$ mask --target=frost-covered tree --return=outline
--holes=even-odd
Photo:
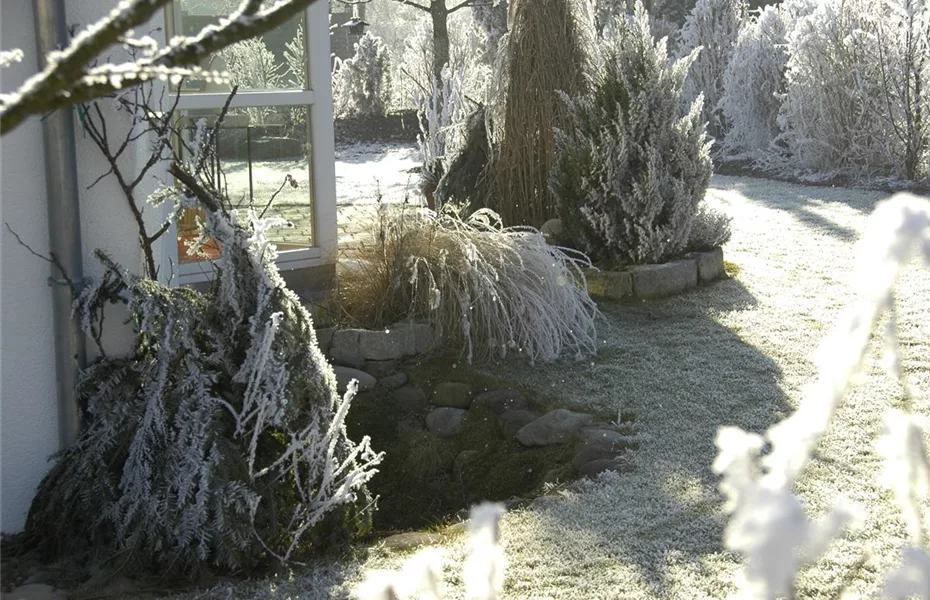
[[[657,42],[650,35],[648,15],[639,3],[634,18],[616,20],[609,29],[602,71],[591,95],[577,98],[563,97],[569,109],[571,128],[557,132],[558,159],[550,183],[567,236],[594,260],[625,264],[659,262],[679,254],[688,248],[695,220],[712,172],[708,141],[700,119],[701,99],[695,100],[686,114],[682,114],[681,92],[688,69],[698,51],[669,65],[664,39]]]
[[[150,200],[204,210],[202,237],[196,244],[219,247],[213,284],[208,293],[159,283],[154,276],[135,277],[98,251],[105,268],[104,276],[81,292],[74,309],[89,337],[99,342],[107,305],[125,303],[132,318],[135,340],[128,354],[114,357],[105,353],[82,373],[77,393],[86,411],[77,441],[61,453],[36,493],[26,525],[27,542],[50,558],[65,556],[96,561],[119,553],[124,568],[191,573],[207,565],[230,571],[274,560],[289,561],[320,545],[351,537],[365,528],[370,504],[365,485],[381,458],[370,449],[367,437],[357,444],[346,437],[344,422],[355,388],[341,398],[336,392],[334,373],[317,346],[311,317],[297,296],[287,288],[275,265],[276,251],[266,232],[287,223],[231,210],[209,165],[215,160],[215,139],[222,120],[211,130],[199,124],[192,141],[172,130],[150,127],[175,123],[147,107],[145,121],[157,119],[141,130],[184,145],[185,158],[175,153],[170,171],[179,185],[159,189]],[[151,164],[163,162],[165,145],[158,144]],[[120,163],[115,163],[112,170],[123,180]],[[125,139],[139,140],[134,129]],[[141,229],[139,238],[154,239]]]
[[[794,170],[825,174],[838,173],[854,177],[889,176],[918,177],[926,168],[927,130],[926,125],[930,96],[926,84],[930,69],[927,51],[928,9],[926,5],[905,0],[877,4],[866,0],[823,0],[811,13],[801,17],[789,36],[789,59],[787,67],[787,92],[779,117],[788,163]]]
[[[785,90],[785,71],[788,59],[787,40],[787,23],[780,7],[770,4],[743,24],[732,57],[724,74],[724,92],[720,105],[725,121],[729,128],[722,146],[728,153],[752,155],[767,149],[779,134],[778,115]]]
[[[231,45],[269,31],[284,24],[315,0],[281,0],[272,4],[256,0],[243,0],[215,25],[206,26],[198,33],[189,37],[177,36],[162,47],[150,36],[137,37],[132,29],[145,24],[172,0],[126,0],[118,3],[109,14],[75,34],[65,48],[50,53],[46,58],[47,66],[16,89],[0,95],[0,134],[5,135],[29,117],[105,97],[121,89],[132,87],[153,79],[169,79],[177,81],[184,77],[222,79],[224,74],[204,71],[198,65],[202,60]],[[113,61],[112,51],[119,47],[132,50],[124,61]],[[23,54],[14,50],[1,52],[0,65]]]
[[[282,87],[287,66],[278,60],[263,39],[257,37],[239,42],[220,51],[219,56],[223,62],[231,84],[243,90],[271,90]],[[243,110],[249,116],[250,125],[264,125],[276,111],[270,107],[248,107]]]
[[[337,62],[333,77],[334,106],[336,115],[341,117],[360,118],[382,117],[386,114],[389,101],[390,87],[390,62],[386,46],[380,38],[367,31],[355,45],[355,51],[352,58]]]
[[[704,101],[700,119],[708,124],[708,133],[717,140],[725,137],[727,126],[720,109],[720,101],[724,93],[724,75],[738,39],[741,23],[744,17],[745,7],[743,0],[698,0],[687,17],[680,33],[679,56],[685,57],[698,48],[702,48],[688,74],[684,89],[684,97],[689,103],[703,94]]]

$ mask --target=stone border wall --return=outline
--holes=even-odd
[[[593,297],[617,300],[646,300],[660,298],[678,294],[724,277],[725,273],[722,249],[718,247],[710,251],[690,253],[683,258],[660,264],[641,265],[630,267],[622,271],[605,271],[594,269],[585,269],[588,293]]]

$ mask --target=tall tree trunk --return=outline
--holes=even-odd
[[[435,81],[441,81],[441,75],[443,67],[449,62],[450,51],[449,46],[450,46],[448,30],[448,10],[446,4],[446,0],[432,0],[430,4],[430,13],[432,22],[433,42],[433,51],[432,74]]]

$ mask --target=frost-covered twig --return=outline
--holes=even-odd
[[[713,469],[724,476],[719,487],[727,499],[726,510],[732,515],[724,536],[727,547],[745,556],[746,566],[740,588],[743,598],[771,598],[791,592],[795,575],[802,564],[817,557],[848,523],[855,519],[859,510],[839,504],[820,522],[811,522],[792,491],[864,360],[870,337],[880,315],[893,306],[893,288],[900,271],[915,251],[930,262],[930,201],[901,193],[877,207],[861,245],[863,260],[858,287],[859,300],[844,313],[837,326],[822,344],[818,360],[819,375],[792,416],[768,429],[764,437],[732,427],[721,428],[716,439],[720,450]],[[927,492],[927,462],[921,427],[909,415],[893,414],[879,450],[889,461],[900,502],[917,548],[907,551],[901,570],[890,576],[887,591],[894,597],[904,597],[913,592],[928,597],[928,588],[916,584],[930,581],[930,562],[923,548],[923,526],[916,498]],[[771,444],[771,451],[762,455],[766,440]]]
[[[123,0],[106,16],[77,34],[66,48],[48,54],[45,69],[29,78],[15,91],[0,95],[0,134],[7,134],[28,117],[104,97],[120,89],[131,87],[153,79],[178,81],[183,77],[197,77],[207,79],[225,79],[226,74],[202,70],[198,65],[201,60],[222,49],[280,26],[316,0],[278,0],[273,3],[264,3],[259,0],[243,0],[237,10],[220,19],[218,24],[207,26],[193,36],[172,38],[163,48],[150,38],[134,38],[132,29],[145,23],[170,0]],[[112,64],[95,61],[116,44],[144,49],[142,55],[122,63]]]

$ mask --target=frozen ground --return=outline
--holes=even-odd
[[[422,161],[419,150],[410,144],[391,143],[387,144],[354,144],[336,149],[336,179],[337,197],[339,205],[376,203],[380,194],[382,201],[392,203],[403,202],[406,197],[413,199],[418,195],[416,188],[418,174],[411,171],[420,167]]]
[[[715,177],[710,198],[734,216],[734,235],[724,252],[741,269],[737,277],[667,301],[624,305],[604,304],[603,347],[595,360],[581,363],[567,362],[536,369],[511,363],[494,369],[547,396],[611,410],[635,410],[645,441],[635,454],[636,472],[589,483],[580,490],[548,497],[505,517],[501,535],[510,563],[506,578],[506,599],[721,598],[730,595],[739,561],[724,550],[720,542],[724,523],[716,480],[710,469],[715,453],[713,438],[718,426],[732,424],[760,432],[790,412],[800,399],[802,386],[813,379],[812,353],[849,297],[849,282],[856,263],[853,246],[880,193],[810,187],[735,177]],[[823,560],[803,573],[796,598],[834,598],[847,578],[852,597],[874,596],[888,567],[898,561],[905,531],[888,494],[874,482],[879,466],[873,448],[884,411],[899,400],[898,388],[877,366],[868,371],[838,414],[833,429],[799,487],[804,503],[818,515],[840,494],[871,508],[861,530],[833,546]],[[322,599],[347,597],[364,569],[396,567],[403,558],[373,551],[365,559],[322,563],[273,580],[229,585],[193,595],[189,599],[266,598]],[[905,273],[898,296],[901,339],[909,382],[919,390],[930,390],[930,322],[927,299],[930,273],[911,267]],[[460,537],[447,541],[447,582],[455,598],[462,597],[458,576],[465,545]]]

